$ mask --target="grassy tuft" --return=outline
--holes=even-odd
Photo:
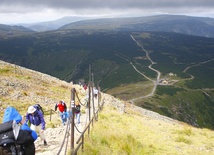
[[[183,135],[189,136],[193,135],[193,133],[191,127],[189,127],[183,126],[185,127],[181,130],[177,130],[177,133]]]
[[[183,136],[180,136],[176,138],[176,142],[182,142],[187,144],[191,144],[192,142],[190,140]]]

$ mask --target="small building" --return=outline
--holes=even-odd
[[[160,83],[164,84],[168,84],[168,81],[166,80],[162,80],[162,82]]]
[[[173,73],[169,73],[169,76],[174,76],[174,74]]]

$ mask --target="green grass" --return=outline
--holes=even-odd
[[[134,126],[135,121],[133,122],[133,118],[129,118],[129,117],[124,115],[122,116],[115,114],[115,110],[114,111],[112,108],[113,112],[109,111],[108,113],[100,114],[99,119],[99,123],[95,123],[95,128],[99,128],[103,130],[93,130],[90,134],[90,138],[87,138],[86,145],[85,149],[83,154],[122,154],[126,155],[137,154],[152,153],[155,151],[150,149],[150,147],[146,146],[144,146],[142,139],[135,134],[130,129],[124,130],[123,126],[129,126],[133,123],[133,129],[136,130],[138,129],[134,128],[135,124]],[[126,119],[126,121],[122,120]],[[111,123],[114,122],[113,124]]]
[[[128,84],[124,84],[112,89],[107,90],[106,93],[110,94],[117,98],[119,98],[123,100],[129,100],[134,98],[138,98],[140,96],[146,95],[151,92],[151,91],[153,87],[152,83],[149,81],[143,81],[141,82],[134,83]]]
[[[138,113],[134,112],[131,108],[127,109],[127,113],[122,114],[114,108],[108,106],[104,106],[104,108],[99,115],[98,120],[94,125],[89,135],[85,136],[85,140],[84,151],[79,150],[77,154],[84,155],[110,155],[108,154],[117,155],[133,155],[131,154],[140,155],[144,154],[149,155],[164,155],[168,154],[179,155],[181,154],[186,155],[210,155],[214,153],[213,140],[214,140],[213,131],[205,129],[199,129],[183,124],[177,122],[173,122],[169,123],[163,121],[157,120],[144,116],[143,117]]]
[[[6,68],[2,69],[0,68],[0,74],[4,74],[9,72],[11,70]]]
[[[187,144],[191,144],[192,142],[185,137],[184,136],[180,136],[176,138],[176,142],[182,142]]]

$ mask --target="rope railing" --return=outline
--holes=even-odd
[[[97,116],[94,115],[92,119],[90,120],[88,125],[85,127],[84,131],[80,131],[74,122],[74,117],[75,117],[74,113],[74,109],[73,107],[69,107],[71,110],[72,108],[72,114],[69,119],[68,117],[68,122],[66,128],[63,140],[62,140],[60,148],[57,154],[58,155],[60,155],[63,149],[64,146],[65,148],[65,152],[69,151],[68,150],[68,146],[67,148],[69,141],[68,143],[68,139],[69,135],[71,139],[71,149],[72,154],[76,155],[75,154],[75,152],[77,152],[80,147],[77,146],[75,150],[74,148],[74,144],[72,144],[73,143],[75,138],[73,133],[72,135],[72,133],[74,130],[75,127],[76,131],[80,133],[80,137],[84,137],[85,132],[88,130],[90,130],[90,125],[94,122],[92,121],[96,120]],[[84,145],[84,140],[83,138],[81,144],[79,141],[80,138],[78,138],[78,142],[75,143],[79,145],[81,145],[79,146]],[[75,89],[73,89],[72,92],[76,97],[77,95]],[[96,115],[99,115],[97,114],[99,110],[97,110]],[[74,100],[75,98],[72,94],[73,98]],[[90,107],[88,107],[89,109],[90,111]],[[66,140],[67,137],[67,142]],[[70,133],[71,131],[71,135]]]
[[[72,155],[76,155],[80,147],[82,146],[82,151],[84,148],[84,135],[87,130],[90,132],[90,126],[93,125],[94,120],[97,121],[98,121],[98,114],[99,112],[102,108],[104,104],[104,102],[103,102],[100,107],[101,108],[98,108],[96,112],[95,113],[95,114],[89,122],[85,129],[84,130],[79,137],[76,142],[76,144],[78,144],[76,148],[73,152]]]
[[[68,132],[70,129],[70,123],[68,123],[66,127],[66,131],[65,132],[64,137],[59,150],[57,154],[58,155],[60,154],[65,143],[65,139],[67,138],[67,134],[70,132]],[[65,153],[67,150],[68,149],[65,149]],[[66,143],[66,145],[67,145],[67,144]]]
[[[95,114],[89,122],[85,127],[86,128],[82,131],[79,130],[75,123],[73,123],[76,130],[76,131],[80,133],[80,135],[76,142],[76,144],[78,144],[76,148],[77,149],[74,149],[72,154],[75,155],[76,153],[79,149],[81,145],[85,145],[84,144],[84,135],[87,130],[89,130],[90,133],[90,125],[92,125],[95,119],[96,122],[98,117],[98,111],[99,113],[100,109],[99,107],[96,112],[95,113]],[[70,134],[70,129],[72,125],[70,124],[72,124],[71,119],[72,121],[72,116],[71,114],[71,118],[68,118],[68,122],[66,126],[66,129],[64,133],[64,137],[61,143],[61,145],[58,151],[57,155],[61,155],[59,154],[61,153],[64,146],[65,144],[65,155],[68,149],[68,142],[69,144],[68,139],[70,138],[68,138]],[[49,113],[50,111],[49,115],[50,113],[50,122],[52,117],[53,112],[56,113],[52,108],[51,110],[45,111],[44,111],[46,115],[48,111]],[[73,138],[75,137],[70,137]],[[67,142],[66,140],[67,137]],[[82,140],[81,142],[79,141]],[[83,146],[82,147],[83,150]]]
[[[87,101],[85,104],[81,103],[81,101],[76,91],[75,90],[75,94],[80,104],[80,105],[85,106],[87,105]]]
[[[68,152],[69,146],[68,148],[69,140],[69,136],[70,138],[70,151],[72,155],[76,155],[79,149],[82,148],[83,151],[84,147],[84,136],[87,131],[88,131],[88,135],[90,132],[90,127],[93,126],[93,122],[96,121],[98,121],[98,114],[99,112],[102,108],[104,104],[104,99],[101,105],[101,102],[100,104],[102,95],[101,97],[100,88],[98,92],[97,98],[96,111],[95,108],[95,104],[93,88],[94,88],[93,77],[93,73],[92,75],[90,70],[89,75],[89,79],[88,94],[87,99],[88,99],[85,104],[81,103],[81,101],[75,88],[72,88],[71,93],[71,97],[70,104],[73,99],[74,103],[75,101],[75,96],[79,102],[81,106],[85,106],[87,110],[86,117],[86,123],[84,127],[85,127],[83,131],[80,131],[78,127],[76,125],[74,119],[75,116],[74,111],[74,106],[70,105],[68,109],[70,113],[71,111],[71,115],[69,115],[68,121],[64,135],[61,145],[58,151],[57,155],[60,155],[63,149],[64,149],[64,155],[66,155]],[[79,137],[75,137],[74,135],[74,131],[78,132],[80,134]],[[50,121],[51,119],[51,115],[53,110],[51,110],[50,113]],[[91,110],[93,115],[91,119]],[[76,143],[74,144],[75,139],[76,139]],[[92,100],[92,106],[90,105],[91,103]],[[92,82],[90,81],[92,78]],[[89,121],[87,124],[87,120]],[[92,94],[92,99],[91,97]],[[75,149],[74,147],[75,144]],[[67,137],[67,141],[66,139]]]

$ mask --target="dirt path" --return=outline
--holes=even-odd
[[[151,65],[158,64],[152,60],[149,55],[149,52],[146,50],[144,48],[139,42],[137,42],[135,38],[131,35],[132,40],[140,47],[141,47],[142,51],[146,53],[146,55],[147,59],[152,63],[147,67],[157,73],[157,75],[156,80],[153,80],[145,75],[145,74],[142,73],[138,70],[137,69],[130,61],[130,63],[137,72],[142,75],[150,81],[152,81],[154,85],[154,86],[151,92],[148,94],[147,95],[136,98],[131,99],[130,102],[132,103],[137,100],[153,96],[155,91],[156,91],[157,86],[160,80],[161,72],[151,67],[153,66]]]
[[[194,76],[188,73],[187,73],[187,69],[188,70],[191,68],[202,65],[203,64],[208,63],[212,61],[214,61],[214,59],[212,59],[202,62],[200,62],[196,64],[186,67],[183,71],[185,73],[189,75],[190,75],[190,78],[187,80],[191,80],[194,79]]]
[[[64,155],[65,153],[65,149],[67,141],[68,141],[68,147],[70,147],[71,142],[70,144],[71,138],[69,133],[69,135],[65,140],[65,142],[62,148],[62,150],[60,153],[59,151],[64,139],[65,133],[67,131],[71,134],[70,123],[67,128],[67,125],[63,126],[64,125],[59,125],[55,128],[48,128],[45,130],[45,134],[47,141],[48,145],[46,146],[44,146],[43,142],[42,142],[39,137],[35,142],[36,150],[36,155]],[[86,107],[81,106],[81,109],[86,112],[85,113],[81,113],[81,118],[80,116],[81,122],[80,124],[76,124],[76,127],[74,131],[74,141],[76,145],[76,141],[89,122],[88,113],[89,112],[87,108],[86,110]],[[59,116],[60,118],[59,114],[54,114],[52,118],[53,119],[60,119]],[[94,101],[95,106],[95,110],[97,110],[97,108],[98,102],[96,98]],[[93,117],[93,114],[91,109],[91,117]],[[49,119],[46,119],[46,123],[47,121]],[[69,128],[68,129],[68,130],[65,129]],[[92,100],[91,103],[92,105]],[[76,123],[76,120],[75,121]]]

